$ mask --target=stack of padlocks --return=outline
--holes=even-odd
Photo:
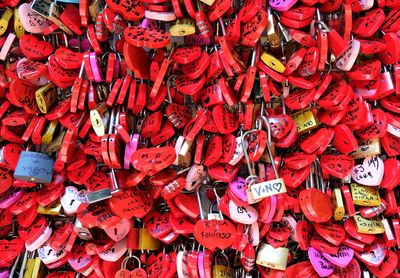
[[[0,277],[73,277],[77,274],[87,277],[207,278],[212,277],[399,277],[400,229],[397,186],[400,180],[400,96],[400,0],[168,0],[1,0],[0,8]]]

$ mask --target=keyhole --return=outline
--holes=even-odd
[[[72,206],[75,201],[74,198],[72,201],[71,199],[70,206]]]
[[[80,262],[82,258],[83,257],[79,257],[78,259],[78,263],[80,263]]]
[[[51,250],[50,249],[47,255],[48,256],[50,256],[51,252],[53,251]]]
[[[114,228],[114,234],[117,235],[117,228]]]

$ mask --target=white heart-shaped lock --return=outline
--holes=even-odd
[[[260,239],[259,226],[257,221],[252,224],[251,225],[249,231],[249,243],[250,243],[254,246],[258,246],[260,242]]]
[[[352,173],[352,177],[354,181],[360,184],[368,186],[379,186],[383,178],[384,172],[384,164],[382,160],[377,156],[370,156],[365,158],[362,165],[357,165],[353,168]]]
[[[185,278],[190,277],[188,271],[187,263],[187,259],[188,251],[184,250],[185,251],[180,251],[177,253],[176,262],[177,268],[177,272],[178,278]]]
[[[129,220],[125,218],[121,218],[121,220],[117,223],[104,229],[104,230],[109,237],[116,242],[121,240],[128,234],[130,230],[131,224]]]
[[[49,225],[48,227],[46,227],[42,234],[33,242],[29,244],[26,242],[25,241],[25,246],[28,251],[34,251],[44,244],[50,237],[52,233],[52,229]]]
[[[186,177],[186,182],[185,189],[189,191],[195,190],[198,186],[202,183],[206,176],[206,173],[203,165],[199,165],[195,164],[190,169]]]
[[[36,34],[41,34],[49,26],[46,19],[36,12],[31,9],[29,3],[24,3],[19,6],[18,11],[21,23],[24,29],[28,32]]]
[[[77,210],[80,204],[86,202],[85,195],[83,191],[78,191],[78,189],[72,186],[68,186],[66,187],[65,188],[65,193],[61,198],[61,204],[63,208],[65,214],[70,215],[76,213]]]
[[[250,206],[237,206],[231,199],[229,202],[229,210],[230,218],[235,221],[239,223],[250,225],[256,222],[258,218],[258,213],[256,209],[254,207]]]
[[[78,272],[80,273],[84,276],[86,277],[90,275],[94,270],[94,266],[93,264],[86,269],[83,271]]]
[[[50,242],[48,240],[47,242],[43,244],[40,248],[37,249],[38,255],[44,264],[50,264],[55,262],[61,259],[66,256],[67,253],[65,249],[66,249],[67,241],[63,243],[63,245],[56,251],[50,246]]]
[[[242,145],[242,140],[241,136],[240,136],[236,138],[236,145],[234,153],[230,161],[229,162],[230,165],[234,166],[243,158],[244,154],[243,148]]]
[[[124,238],[123,239],[117,242],[110,248],[98,254],[101,259],[108,261],[114,262],[121,258],[127,250],[127,240],[128,239]]]

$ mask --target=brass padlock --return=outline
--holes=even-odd
[[[229,278],[233,277],[232,269],[231,268],[229,264],[229,260],[227,256],[222,251],[221,253],[215,255],[214,263],[212,271],[213,275],[213,278]]]
[[[380,201],[380,197],[379,192],[377,187],[365,186],[360,185],[355,183],[353,183],[349,186],[351,186],[351,190],[353,202],[355,205],[366,206],[379,206],[381,202]]]
[[[160,242],[158,239],[154,238],[151,236],[146,228],[140,228],[139,233],[139,249],[144,250],[159,250],[160,248]]]
[[[50,144],[53,140],[53,138],[57,129],[58,123],[58,121],[56,120],[52,121],[51,121],[47,127],[43,135],[42,136],[42,144],[46,145]]]
[[[44,86],[43,86],[36,91],[35,94],[36,101],[39,109],[43,114],[46,114],[51,108],[52,107],[56,100],[56,91],[54,86],[51,82]]]
[[[341,191],[339,188],[335,188],[332,195],[334,207],[334,217],[336,221],[340,221],[344,218],[345,212],[345,210],[342,196]]]
[[[61,203],[60,201],[56,201],[47,206],[38,206],[37,211],[39,214],[48,215],[53,215],[51,216],[59,215],[61,212],[61,207],[62,209]]]
[[[193,146],[194,146],[193,142],[189,142],[185,140],[185,142],[183,143],[181,148],[178,154],[178,162],[180,166],[186,168],[191,166],[192,160],[192,156]]]
[[[352,155],[354,159],[359,159],[364,158],[370,156],[375,156],[380,154],[381,152],[381,147],[380,142],[378,138],[374,138],[376,139],[362,139],[358,140],[358,148],[351,153],[350,155]]]
[[[357,232],[365,234],[381,234],[385,232],[385,229],[383,223],[377,218],[366,219],[359,215],[355,215],[354,218],[356,224],[357,230]]]
[[[257,254],[256,263],[256,264],[270,268],[280,270],[285,270],[287,265],[287,259],[289,254],[289,250],[288,248],[280,247],[275,249],[270,245],[265,243],[261,243],[259,246]]]
[[[183,19],[179,19],[170,27],[169,32],[171,36],[179,37],[182,36],[187,36],[191,35],[195,33],[195,24],[193,19],[189,18],[181,18]]]
[[[302,110],[297,111],[291,115],[293,120],[296,125],[297,133],[301,134],[311,130],[318,127],[318,120],[314,114],[311,108],[307,108]]]

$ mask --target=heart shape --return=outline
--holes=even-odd
[[[166,235],[170,232],[172,228],[169,219],[170,212],[163,213],[161,214],[160,212],[156,211],[152,211],[148,213],[144,219],[145,226],[148,231],[150,235],[156,238],[160,238]]]
[[[29,82],[23,80],[18,78],[11,81],[10,88],[10,94],[12,98],[16,100],[17,107],[23,107],[27,113],[31,114],[35,114],[39,111],[36,100],[35,93],[37,91],[38,87]]]
[[[54,187],[49,188],[47,187],[43,187],[38,193],[36,197],[36,201],[39,205],[44,206],[46,206],[50,204],[54,201],[58,199],[65,191],[64,185],[62,183],[61,185]]]
[[[379,267],[385,258],[386,255],[388,251],[388,249],[383,239],[377,238],[377,240],[370,245],[366,246],[363,251],[359,252],[360,251],[355,251],[355,255],[357,259],[369,266],[375,267]]]
[[[141,268],[138,268],[131,271],[124,269],[119,270],[115,273],[115,277],[113,278],[146,278],[147,276],[147,274],[145,270]]]
[[[85,249],[84,247],[80,245],[76,245],[71,251],[69,255],[68,262],[72,268],[76,271],[82,271],[88,268],[92,263],[92,257],[86,253]]]
[[[226,220],[198,220],[195,225],[194,230],[194,236],[199,243],[208,249],[212,251],[216,250],[218,248],[224,250],[228,248],[235,242],[236,238],[236,229],[234,225],[230,221]]]
[[[203,87],[206,82],[206,75],[204,74],[201,75],[195,79],[191,79],[185,75],[182,74],[175,79],[176,88],[177,88],[180,93],[187,95],[194,95],[198,93]]]
[[[43,232],[49,225],[48,224],[47,219],[40,215],[32,225],[26,228],[20,226],[18,229],[18,234],[22,240],[29,244],[36,240]]]
[[[147,191],[141,190],[125,190],[121,195],[111,197],[107,202],[109,208],[117,215],[129,219],[133,217],[142,218],[149,212],[152,207],[153,203],[153,199]]]
[[[333,272],[335,268],[333,264],[331,263],[323,256],[321,252],[317,251],[314,247],[310,247],[308,250],[308,255],[312,265],[320,277],[324,277],[328,276],[333,273]]]
[[[326,240],[331,243],[335,245],[339,245],[345,238],[346,234],[345,229],[341,225],[329,222],[326,222],[322,223],[315,223],[314,225],[315,231],[319,234]]]
[[[79,191],[76,187],[72,186],[68,186],[66,187],[65,188],[65,192],[63,196],[62,196],[60,200],[64,211],[67,215],[70,215],[75,214],[80,204],[86,202],[85,194],[83,190]]]
[[[124,238],[129,233],[131,226],[131,224],[129,220],[125,218],[121,218],[121,220],[115,224],[108,227],[104,229],[104,230],[109,237],[113,240],[117,242]]]
[[[394,158],[389,158],[384,161],[384,173],[383,178],[380,184],[384,188],[388,190],[391,190],[400,183],[400,177],[398,174],[400,171],[400,161]]]
[[[193,233],[195,222],[196,224],[196,220],[193,219],[185,215],[185,216],[181,218],[176,218],[172,213],[170,216],[170,221],[172,230],[176,233],[179,234],[189,234]]]
[[[159,253],[157,256],[153,255],[150,256],[147,263],[148,263],[147,269],[148,275],[148,277],[154,277],[152,278],[159,277],[165,277],[170,265],[170,259],[168,255],[163,253]]]
[[[390,275],[394,272],[397,267],[398,263],[398,257],[396,253],[391,250],[388,250],[388,252],[385,258],[381,264],[377,267],[372,267],[368,265],[366,265],[366,266],[370,272],[371,271],[376,277],[390,277]]]
[[[108,176],[103,172],[99,171],[95,171],[84,183],[88,191],[88,192],[92,192],[97,191],[103,189],[109,188],[110,186],[110,180]]]
[[[189,108],[185,106],[172,103],[170,105],[169,103],[165,109],[165,113],[168,119],[173,123],[174,127],[179,129],[185,127],[186,125],[192,117]]]
[[[81,67],[83,59],[83,53],[75,52],[65,47],[59,47],[55,52],[55,58],[58,64],[65,69],[78,69]]]
[[[268,121],[270,125],[271,131],[271,135],[278,140],[279,140],[289,134],[290,130],[294,127],[294,122],[292,118],[287,114],[280,114],[278,115],[272,115],[268,117]]]
[[[118,260],[124,255],[127,250],[127,240],[128,239],[124,238],[123,239],[117,242],[110,248],[98,254],[99,256],[102,260],[114,262]]]
[[[175,203],[178,208],[187,215],[192,218],[196,218],[199,217],[200,213],[200,209],[195,195],[181,194],[180,194],[174,198]]]
[[[40,34],[44,32],[49,26],[46,19],[36,12],[31,9],[29,3],[22,3],[18,8],[18,14],[20,18],[21,23],[26,32],[37,34]]]
[[[396,156],[400,154],[400,138],[396,136],[389,133],[388,133],[381,139],[381,143],[384,149],[388,156]]]
[[[149,175],[153,175],[165,168],[171,166],[175,160],[176,156],[175,148],[168,146],[164,147],[154,148],[145,148],[138,150],[132,154],[130,161],[133,167],[139,171],[148,173]]]
[[[23,191],[17,188],[11,187],[9,190],[1,194],[0,195],[0,209],[6,209],[12,205],[20,199],[23,195]]]
[[[53,51],[53,47],[52,46],[49,42],[44,41],[40,41],[34,36],[29,34],[26,34],[22,35],[19,41],[21,50],[25,56],[29,59],[34,60],[41,60],[46,58],[50,56]]]
[[[306,154],[302,152],[294,152],[290,154],[285,156],[284,160],[285,164],[288,168],[297,170],[300,169],[304,168],[308,166],[313,162],[314,162],[316,158],[316,154]]]
[[[237,197],[241,200],[247,202],[247,195],[245,185],[245,179],[239,176],[238,175],[235,179],[228,184],[229,190]]]
[[[230,201],[229,202],[229,214],[231,219],[236,222],[243,224],[250,225],[256,222],[258,218],[258,211],[253,207],[249,205],[245,206],[237,206],[232,200]]]
[[[360,96],[356,94],[353,94],[353,98],[352,99],[349,103],[348,105],[348,109],[345,116],[341,119],[341,123],[344,123],[348,125],[357,125],[363,123],[364,120],[366,115],[366,110],[365,103],[364,99]]]
[[[0,251],[2,255],[2,259],[1,260],[5,262],[13,261],[24,249],[24,241],[19,238],[18,238],[11,240],[1,239],[0,242]]]
[[[239,122],[235,113],[230,112],[227,108],[221,105],[217,105],[213,108],[212,115],[213,113],[213,118],[218,129],[221,134],[225,134],[232,133],[237,130],[239,126]]]
[[[116,215],[108,208],[104,202],[98,202],[93,204],[83,203],[80,204],[77,210],[77,217],[84,227],[92,228],[96,226],[102,229],[109,227],[120,221],[120,217]]]
[[[37,251],[39,257],[43,263],[47,265],[55,262],[62,259],[63,258],[67,255],[66,247],[67,243],[67,240],[56,252],[50,245],[50,241],[48,241],[40,247]]]
[[[384,164],[382,160],[377,156],[371,156],[365,158],[362,165],[357,165],[353,168],[352,173],[352,177],[355,182],[365,185],[370,186],[379,186],[382,181],[384,173]]]
[[[74,83],[76,77],[78,77],[79,72],[76,70],[69,69],[65,69],[58,63],[56,58],[55,55],[51,55],[49,59],[47,65],[48,70],[49,72],[49,76],[51,80],[55,80],[62,83],[67,84],[73,84],[73,81]]]
[[[124,19],[129,20],[135,21],[139,20],[144,17],[145,9],[146,11],[145,7],[144,2],[137,0],[129,1],[131,0],[106,0],[107,5],[110,7],[113,12],[117,13],[122,15]]]
[[[310,167],[306,167],[297,170],[291,169],[285,166],[284,166],[279,169],[279,177],[283,179],[286,186],[291,188],[295,188],[302,184],[304,180],[308,177],[310,171]]]
[[[170,34],[163,30],[158,30],[150,28],[145,28],[138,26],[130,26],[125,28],[124,33],[124,37],[127,43],[137,47],[145,47],[153,49],[154,48],[162,48],[166,46],[170,43]]]
[[[336,277],[361,277],[361,269],[359,264],[356,259],[352,259],[348,265],[344,268],[337,267],[333,273],[333,276]]]
[[[387,119],[386,114],[383,110],[379,109],[374,109],[372,112],[373,119],[373,123],[370,124],[363,128],[356,131],[356,134],[360,136],[361,138],[366,139],[372,139],[384,137],[387,132]]]
[[[229,164],[216,163],[214,164],[208,168],[208,173],[213,179],[228,183],[232,181],[236,176],[239,170],[239,168],[235,166],[232,166]]]
[[[201,47],[196,45],[192,45],[194,46],[187,46],[176,48],[173,53],[171,57],[171,59],[180,64],[187,64],[192,62],[201,57],[202,51]]]
[[[354,166],[354,160],[351,156],[345,155],[341,154],[343,155],[326,155],[322,156],[320,163],[321,163],[321,168],[329,174],[338,178],[344,178],[348,176],[351,172]]]
[[[347,267],[352,260],[354,255],[354,250],[346,246],[341,246],[338,251],[337,254],[334,255],[323,252],[323,256],[330,262],[335,265],[341,267],[339,268],[343,268]]]

